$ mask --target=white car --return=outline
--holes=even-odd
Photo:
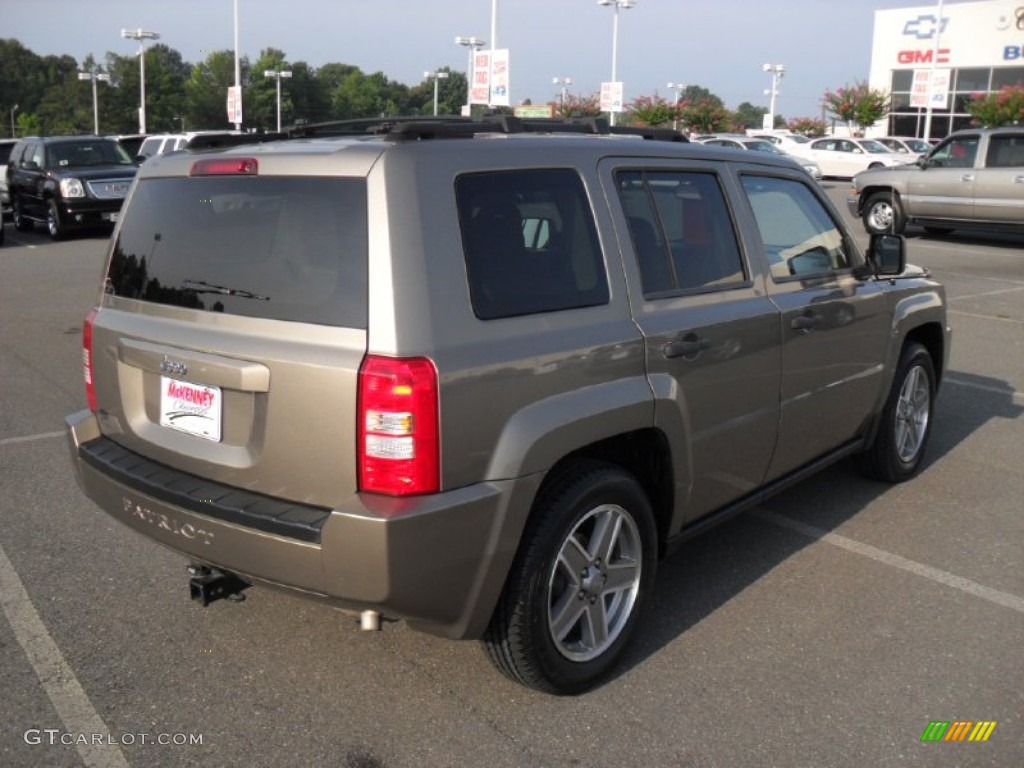
[[[912,162],[930,151],[934,146],[923,139],[912,137],[899,137],[889,136],[873,139],[886,146],[891,151],[901,154],[907,155],[907,162]]]
[[[702,143],[710,145],[725,146],[740,149],[765,152],[785,156],[803,168],[814,178],[818,180],[822,179],[822,171],[816,161],[787,152],[780,146],[764,138],[753,137],[744,135],[720,135],[712,138],[704,139]]]
[[[800,150],[808,145],[812,140],[804,135],[784,132],[773,132],[771,133],[749,133],[749,138],[768,141],[788,154],[800,154]]]
[[[830,137],[814,140],[798,148],[799,155],[815,160],[820,166],[824,177],[851,178],[861,171],[871,168],[900,166],[908,163],[911,159],[908,155],[891,152],[886,146],[874,140]]]

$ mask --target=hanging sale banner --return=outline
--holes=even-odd
[[[509,49],[499,49],[491,51],[490,104],[494,106],[510,106],[509,74]]]
[[[486,105],[490,103],[491,58],[491,51],[476,51],[473,56],[473,69],[471,77],[470,103]]]

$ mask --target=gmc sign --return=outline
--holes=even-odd
[[[899,51],[897,55],[897,59],[899,63],[904,65],[925,64],[932,64],[934,51],[930,49],[928,50],[907,50]],[[934,58],[935,63],[949,63],[950,57],[950,48],[939,48],[937,54]]]

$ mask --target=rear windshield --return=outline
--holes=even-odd
[[[367,320],[367,224],[365,180],[361,179],[262,177],[163,178],[140,180],[127,208],[111,255],[105,290],[114,295],[174,306],[240,315],[365,329]]]

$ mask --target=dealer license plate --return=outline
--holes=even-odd
[[[221,441],[222,427],[222,392],[219,387],[200,385],[161,376],[160,425],[216,442]]]

